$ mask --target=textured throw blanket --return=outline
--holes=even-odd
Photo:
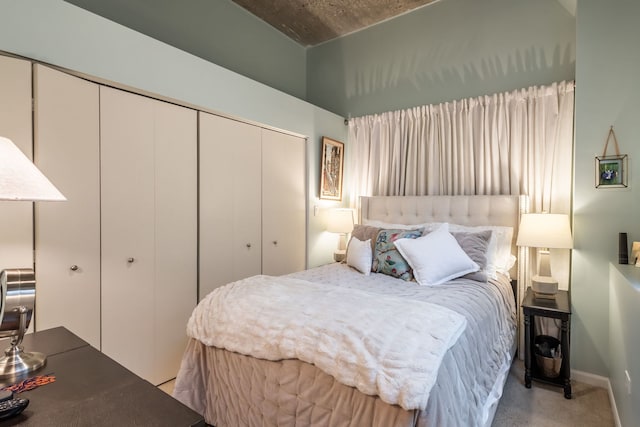
[[[466,319],[454,311],[434,304],[310,282],[285,277],[253,276],[216,289],[198,304],[188,323],[187,334],[205,344],[268,360],[297,359],[313,364],[347,385],[355,387],[365,394],[377,395],[387,403],[399,405],[408,410],[425,408],[445,352],[454,344],[466,327]]]

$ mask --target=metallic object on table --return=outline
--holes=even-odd
[[[24,268],[22,269],[5,269],[0,274],[0,286],[1,290],[0,301],[0,338],[11,337],[10,345],[5,351],[4,356],[0,357],[0,379],[15,378],[44,366],[46,362],[46,355],[38,352],[25,352],[21,345],[23,338],[32,318],[35,306],[35,274],[33,269]]]

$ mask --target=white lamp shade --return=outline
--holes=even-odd
[[[516,244],[519,246],[523,246],[543,248],[572,248],[572,238],[568,215],[563,214],[559,214],[537,213],[539,214],[523,214],[520,222],[518,236]]]
[[[335,233],[339,233],[346,234],[351,232],[354,228],[353,211],[350,209],[334,209],[329,212],[329,215],[327,231]]]
[[[62,201],[66,199],[58,190],[37,168],[10,139],[4,137],[0,137],[0,200],[29,201]]]

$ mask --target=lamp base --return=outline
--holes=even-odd
[[[547,299],[554,299],[558,291],[558,281],[552,277],[548,276],[543,276],[535,275],[531,280],[531,285],[533,293],[536,298]]]
[[[24,352],[21,346],[12,346],[7,349],[4,356],[0,358],[0,379],[15,378],[27,373],[37,370],[46,364],[46,355],[38,352]]]
[[[334,261],[338,262],[342,262],[346,260],[346,250],[342,249],[341,249],[334,252]]]

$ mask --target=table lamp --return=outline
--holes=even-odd
[[[334,233],[338,233],[340,235],[338,245],[338,250],[334,252],[334,259],[337,263],[343,261],[346,257],[346,235],[352,232],[354,227],[353,211],[350,209],[341,209],[332,209],[329,213],[329,217],[327,231]]]
[[[522,214],[516,245],[538,248],[538,259],[539,265],[537,274],[532,277],[531,286],[535,296],[541,298],[554,299],[558,289],[558,281],[551,276],[549,249],[554,248],[572,249],[572,238],[568,215],[560,214],[539,213],[537,214]]]
[[[46,355],[36,352],[24,352],[20,344],[29,325],[35,305],[35,276],[32,269],[7,269],[0,272],[0,337],[11,337],[10,347],[5,351],[5,355],[0,358],[0,378],[13,378],[37,369],[46,363]],[[66,199],[22,152],[13,143],[10,139],[0,136],[0,200],[19,201],[62,201]]]

